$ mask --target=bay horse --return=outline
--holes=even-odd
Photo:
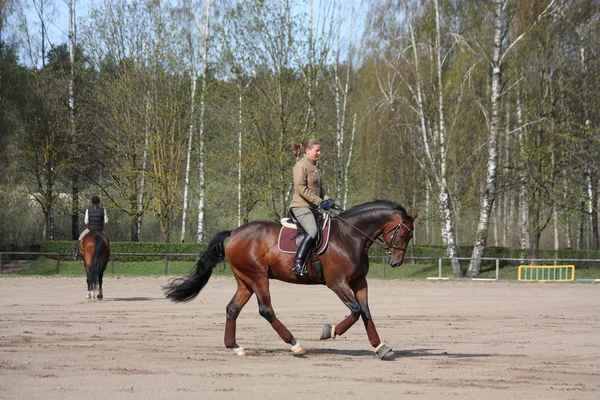
[[[330,238],[326,251],[320,255],[322,275],[316,273],[314,268],[309,268],[310,273],[302,278],[292,272],[294,254],[281,252],[278,247],[278,234],[283,225],[270,221],[253,221],[230,231],[221,231],[212,238],[206,251],[201,253],[194,270],[189,276],[174,279],[164,287],[166,297],[175,302],[186,302],[195,298],[207,283],[215,267],[225,259],[229,262],[237,284],[237,290],[226,308],[224,344],[237,355],[245,355],[245,350],[236,343],[236,318],[254,293],[257,297],[259,314],[267,320],[283,341],[289,344],[294,355],[304,355],[306,351],[276,316],[272,306],[268,279],[301,284],[326,284],[350,310],[350,315],[336,325],[325,324],[320,340],[332,339],[343,334],[361,317],[364,323],[369,341],[379,359],[391,358],[392,349],[381,341],[374,325],[368,303],[368,289],[366,277],[369,269],[368,249],[376,242],[387,251],[389,264],[393,267],[401,265],[414,228],[414,221],[418,213],[409,214],[403,206],[392,201],[376,200],[349,209],[332,216]]]
[[[103,297],[102,284],[104,272],[107,266],[110,254],[109,238],[102,232],[89,231],[83,238],[79,247],[79,255],[82,259],[86,270],[88,290],[86,297],[88,299],[96,299],[101,300]]]

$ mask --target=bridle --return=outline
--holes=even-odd
[[[412,237],[413,230],[408,227],[404,222],[403,218],[393,227],[381,235],[374,238],[370,236],[355,226],[346,221],[342,217],[330,215],[331,217],[339,220],[347,225],[351,227],[360,233],[365,237],[385,250],[388,255],[391,255],[391,249],[405,252],[407,249],[407,247],[400,247],[395,244],[396,237],[401,227],[405,227],[409,233],[409,237],[400,236],[405,243],[408,243]],[[393,231],[393,233],[390,241],[391,242],[387,243],[379,237],[384,236],[388,234]]]
[[[405,252],[408,247],[400,247],[395,244],[395,240],[401,227],[405,227],[409,233],[409,237],[399,236],[405,243],[408,243],[412,237],[413,230],[411,229],[405,224],[403,219],[401,218],[398,224],[383,234],[384,236],[388,234],[393,231],[394,231],[391,239],[389,243],[382,247],[390,256],[391,252],[390,249],[393,249]]]

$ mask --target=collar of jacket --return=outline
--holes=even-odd
[[[304,157],[310,162],[314,165],[318,164],[317,163],[317,160],[315,160],[308,156],[308,154],[305,154]]]

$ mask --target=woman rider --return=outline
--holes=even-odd
[[[321,180],[321,171],[318,163],[321,153],[321,146],[317,139],[312,138],[303,140],[301,144],[292,144],[292,151],[295,156],[304,155],[296,163],[293,168],[293,183],[294,193],[290,208],[295,218],[306,232],[299,246],[294,260],[293,273],[302,276],[306,275],[306,260],[315,242],[318,231],[317,224],[313,212],[320,207],[327,210],[334,206],[334,201],[325,194]]]
[[[98,196],[94,196],[91,198],[92,206],[86,210],[85,215],[84,221],[86,225],[86,229],[82,232],[76,244],[75,250],[72,256],[73,260],[77,259],[78,254],[79,250],[79,246],[85,235],[91,231],[104,232],[104,224],[108,222],[107,214],[105,209],[100,206],[100,199]]]

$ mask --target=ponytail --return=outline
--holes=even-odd
[[[316,145],[320,145],[320,143],[317,139],[313,138],[309,138],[302,141],[301,144],[293,143],[292,146],[292,152],[294,156],[298,156],[305,153],[307,149],[310,149]]]

